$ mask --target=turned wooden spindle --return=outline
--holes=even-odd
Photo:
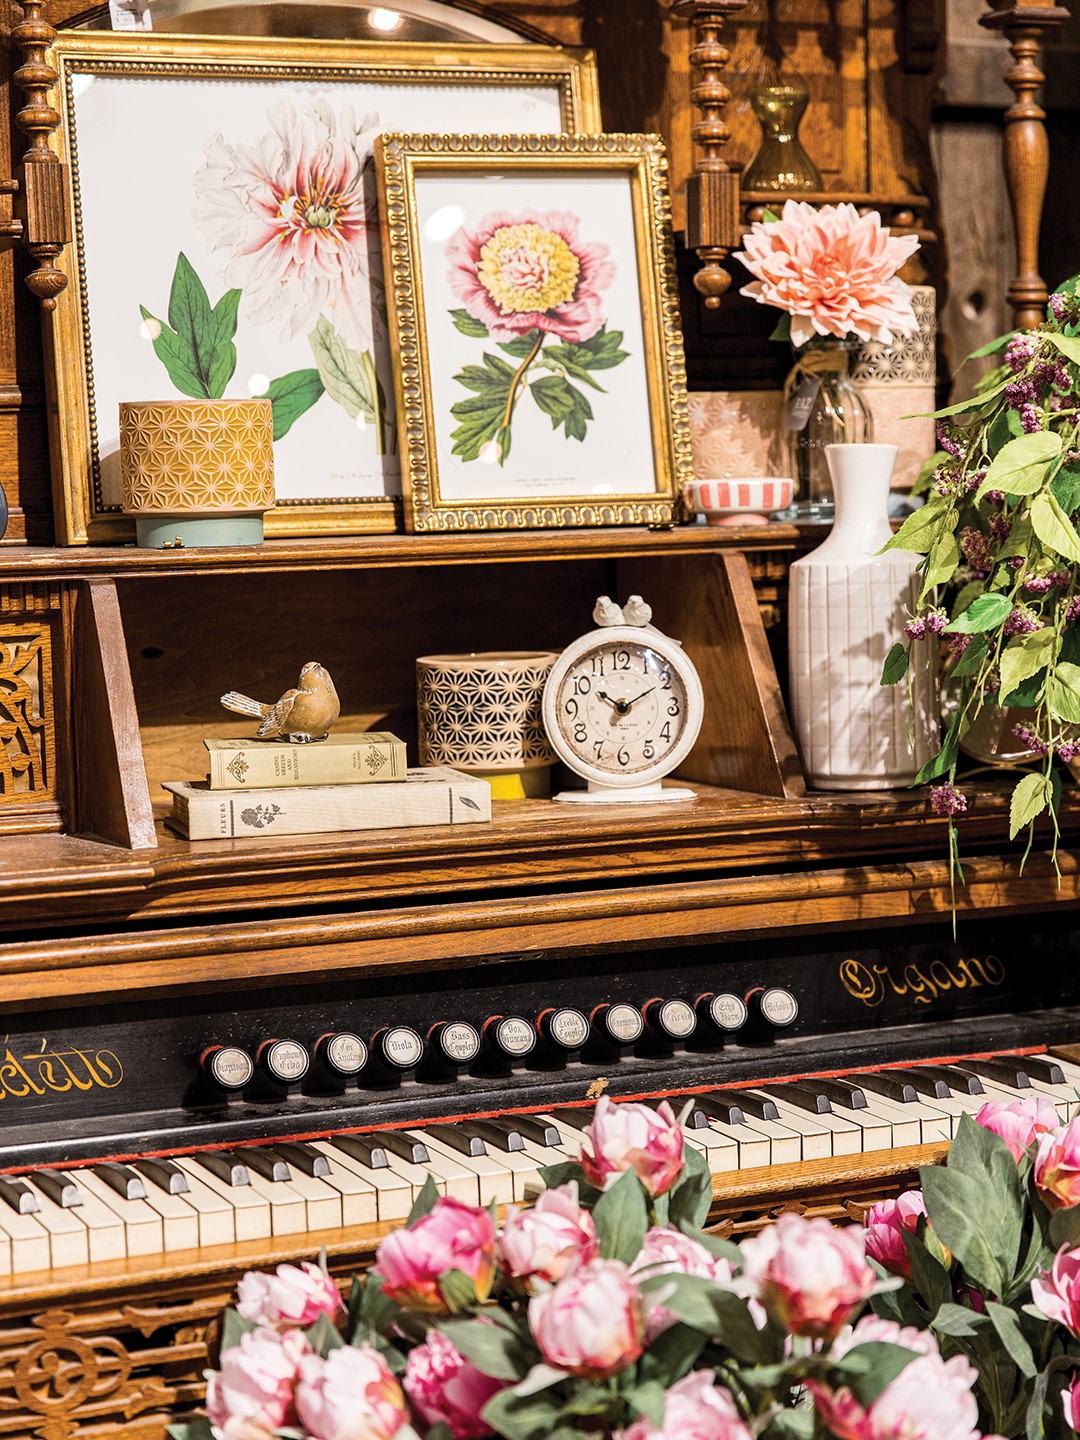
[[[0,193],[12,194],[15,213],[11,219],[0,222],[0,237],[22,241],[37,267],[27,276],[27,285],[48,311],[55,308],[56,298],[68,284],[67,277],[54,263],[68,241],[65,168],[49,144],[61,118],[47,97],[59,78],[47,61],[48,48],[56,37],[55,29],[41,18],[46,0],[20,0],[25,19],[11,29],[12,42],[23,54],[23,63],[13,74],[14,83],[24,92],[27,101],[15,116],[16,124],[30,140],[14,179],[0,181]]]
[[[1038,266],[1038,243],[1049,165],[1049,154],[1044,112],[1033,97],[1045,79],[1035,60],[1044,33],[1060,25],[1070,14],[1064,6],[1030,4],[1022,0],[994,0],[994,9],[980,18],[981,25],[1006,33],[1014,63],[1003,77],[1016,98],[1004,115],[1004,169],[1015,229],[1018,273],[1008,286],[1007,297],[1013,308],[1016,329],[1033,328],[1044,319],[1048,292]]]
[[[740,241],[739,180],[722,155],[731,132],[722,115],[731,95],[720,75],[730,56],[720,39],[725,18],[746,8],[749,0],[675,0],[670,9],[676,17],[692,21],[695,39],[689,57],[694,76],[689,98],[702,115],[690,133],[701,151],[686,185],[686,244],[696,251],[703,263],[693,282],[709,308],[717,308],[731,278],[719,263]]]

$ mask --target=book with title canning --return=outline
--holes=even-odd
[[[314,834],[341,831],[486,822],[491,820],[491,790],[488,782],[447,767],[412,767],[400,781],[360,786],[353,784],[283,787],[238,791],[213,790],[206,781],[164,782],[163,788],[173,796],[173,807],[165,823],[189,840],[258,836]]]
[[[333,733],[324,740],[301,745],[277,740],[260,741],[251,737],[203,740],[208,753],[208,778],[210,790],[247,789],[287,786],[306,786],[403,781],[407,768],[405,743],[390,733],[374,731],[358,733]]]

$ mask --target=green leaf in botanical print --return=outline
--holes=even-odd
[[[482,365],[466,365],[453,379],[475,394],[451,405],[451,413],[460,423],[452,433],[452,453],[467,461],[476,460],[488,442],[497,441],[499,464],[504,463],[510,448],[510,433],[507,419],[516,372],[513,367],[496,355],[484,353]]]
[[[266,392],[266,398],[271,401],[273,410],[274,440],[279,440],[286,434],[298,418],[314,405],[325,391],[318,370],[306,369],[292,372],[273,381]]]
[[[459,309],[448,312],[453,324],[459,332],[471,338],[488,338],[489,330],[478,320],[473,317],[464,309]]]
[[[529,387],[535,401],[542,411],[552,419],[552,426],[557,429],[561,425],[567,438],[574,438],[580,441],[585,439],[587,421],[593,418],[593,413],[588,401],[582,393],[561,376],[554,375],[537,378]]]
[[[172,382],[181,393],[198,398],[221,398],[235,370],[237,359],[234,341],[241,290],[228,290],[215,306],[211,306],[206,289],[185,255],[181,251],[175,268],[169,300],[167,325],[141,304],[140,311],[150,333],[156,354],[165,366]]]
[[[360,353],[351,349],[324,315],[308,338],[318,367],[318,373],[328,395],[343,408],[351,419],[363,418],[366,423],[375,423],[377,398],[373,382],[373,372]]]
[[[568,375],[602,393],[605,389],[591,376],[590,371],[613,368],[630,356],[628,352],[620,348],[624,332],[616,331],[609,332],[604,327],[587,341],[580,343],[567,343],[550,346],[541,353],[540,363],[553,368],[560,368]]]

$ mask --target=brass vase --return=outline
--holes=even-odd
[[[740,185],[744,191],[755,192],[770,191],[785,194],[823,190],[822,176],[799,140],[798,129],[809,100],[809,90],[801,76],[793,72],[783,74],[771,65],[750,93],[750,102],[762,130],[762,140],[756,153],[742,173]]]

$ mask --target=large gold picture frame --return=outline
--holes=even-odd
[[[205,315],[240,288],[236,369],[226,398],[244,398],[256,381],[281,387],[295,375],[308,377],[307,412],[292,418],[291,483],[283,462],[285,437],[277,444],[278,504],[265,518],[268,536],[388,532],[400,527],[401,501],[394,491],[391,358],[383,310],[373,179],[363,181],[370,210],[369,256],[361,267],[362,294],[318,316],[320,346],[307,330],[319,308],[298,320],[299,306],[283,318],[266,286],[256,306],[230,269],[242,249],[222,208],[222,193],[195,196],[192,143],[199,145],[200,170],[228,183],[272,140],[282,152],[304,125],[354,134],[367,122],[366,145],[380,124],[430,105],[440,125],[468,132],[510,119],[514,129],[600,128],[594,56],[533,44],[424,44],[74,32],[60,35],[49,54],[58,74],[59,154],[70,166],[69,224],[72,242],[60,260],[71,282],[45,322],[57,543],[120,542],[133,538],[133,525],[120,514],[116,407],[120,400],[182,398],[157,344],[190,260]],[[367,356],[330,323],[351,309],[354,319],[370,311],[371,345]],[[189,234],[197,200],[204,228],[217,227],[205,250],[187,256],[178,235]],[[378,425],[377,461],[355,461],[346,420],[363,430],[355,449],[373,449],[372,428]],[[335,214],[313,198],[314,225],[332,224]],[[264,362],[267,347],[287,342],[276,368]],[[184,190],[165,194],[165,180]],[[278,113],[277,132],[264,117]]]
[[[685,371],[663,146],[658,137],[642,135],[493,135],[385,134],[376,141],[388,310],[395,344],[395,370],[406,527],[417,532],[672,523],[683,483],[692,476]]]

